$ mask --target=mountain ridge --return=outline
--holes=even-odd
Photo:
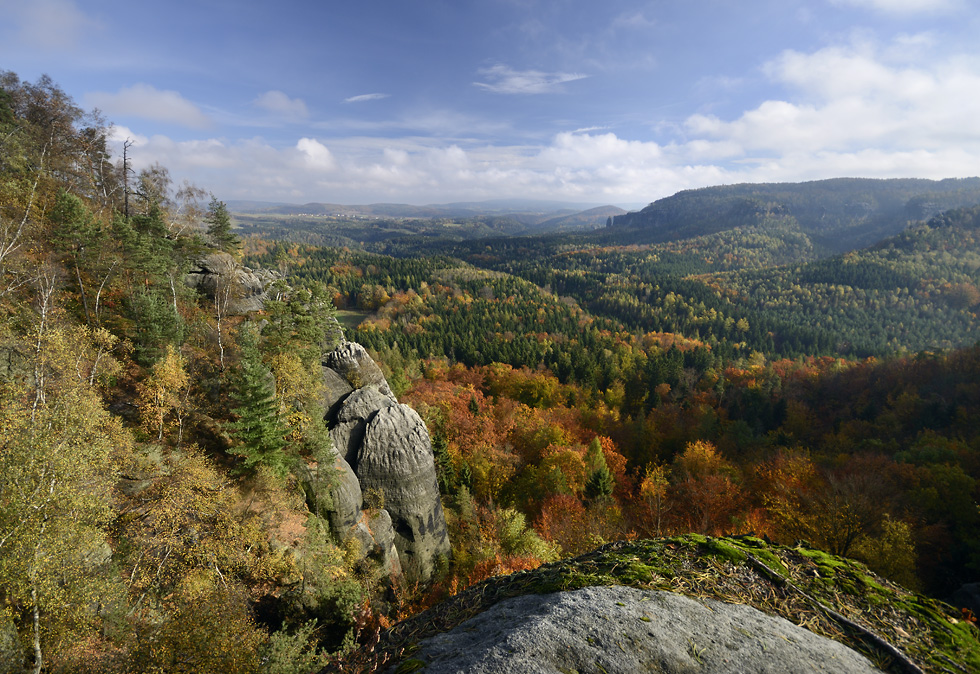
[[[817,243],[837,252],[864,247],[900,232],[911,222],[927,220],[945,210],[980,203],[980,177],[937,180],[842,178],[796,183],[747,183],[686,190],[656,201],[641,210],[615,217],[607,231],[609,237],[622,243],[654,243],[695,237],[741,226],[759,224],[774,218],[791,218]]]

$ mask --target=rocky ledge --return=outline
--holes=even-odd
[[[214,252],[196,261],[186,275],[184,281],[186,285],[197,290],[211,300],[223,303],[222,312],[231,315],[241,315],[262,309],[267,298],[266,290],[270,284],[280,278],[276,272],[264,269],[255,270],[242,266],[229,254],[222,252]]]
[[[803,546],[775,546],[751,537],[713,538],[688,534],[673,538],[612,543],[585,555],[516,574],[489,579],[379,635],[378,642],[349,654],[322,671],[417,672],[673,672],[980,672],[980,632],[957,608],[909,591],[871,573],[863,564]]]

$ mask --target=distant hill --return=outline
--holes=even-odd
[[[909,224],[924,221],[946,210],[980,203],[980,177],[963,179],[930,180],[920,179],[869,179],[845,178],[799,183],[743,184],[687,190],[657,201],[638,211],[615,217],[608,233],[610,239],[620,243],[653,243],[685,239],[744,226],[760,225],[771,219],[794,220],[816,245],[833,252],[843,252],[867,246],[904,230]]]
[[[553,218],[577,214],[583,211],[599,209],[611,209],[603,219],[609,215],[626,213],[621,209],[611,206],[540,200],[512,199],[425,205],[421,206],[396,203],[379,203],[363,205],[348,205],[314,202],[303,204],[266,203],[251,201],[227,201],[228,210],[234,213],[274,215],[298,215],[379,218],[471,218],[491,215],[495,216],[510,215],[530,224],[536,224]]]
[[[626,210],[613,206],[603,206],[572,214],[553,218],[539,223],[538,227],[551,231],[565,231],[570,230],[593,229],[605,226],[610,218],[626,214]]]
[[[951,210],[866,248],[815,261],[770,268],[758,268],[704,275],[697,278],[761,316],[780,317],[793,325],[815,330],[832,330],[842,340],[837,346],[838,352],[869,355],[891,351],[958,348],[976,342],[980,327],[980,205],[969,208]]]
[[[612,206],[593,207],[586,210],[566,208],[567,204],[526,200],[452,204],[429,206],[414,206],[402,204],[376,204],[361,206],[315,203],[301,205],[263,204],[256,202],[229,202],[228,207],[240,235],[293,241],[318,245],[377,249],[388,245],[412,246],[421,244],[427,248],[436,242],[456,242],[501,237],[525,236],[563,232],[591,232],[604,227],[610,217],[626,213],[623,209]]]

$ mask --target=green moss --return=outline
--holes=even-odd
[[[401,648],[399,657],[409,657],[408,648],[418,640],[450,628],[503,599],[526,594],[573,590],[591,586],[626,585],[644,589],[673,591],[751,605],[765,612],[796,620],[802,615],[809,616],[806,627],[819,634],[839,640],[867,655],[887,670],[895,664],[879,646],[816,609],[812,599],[861,623],[872,624],[883,637],[911,657],[925,672],[980,671],[980,641],[976,627],[958,619],[958,612],[940,602],[914,594],[875,576],[862,564],[801,545],[791,548],[769,544],[754,537],[711,538],[697,533],[663,539],[612,543],[586,555],[541,566],[536,570],[490,579],[432,609],[438,620],[418,615],[401,628],[406,637],[399,638],[397,627],[386,648]],[[420,660],[405,660],[397,672],[409,673],[425,666]],[[747,558],[751,555],[792,585],[785,584]]]
[[[798,546],[795,551],[812,561],[820,567],[825,567],[832,570],[846,565],[846,561],[842,558],[830,554],[820,550],[806,547]]]
[[[709,539],[703,546],[709,555],[724,559],[734,564],[741,564],[745,562],[747,557],[745,552],[730,544],[730,542],[724,539]]]
[[[761,539],[753,537],[741,537],[737,538],[725,538],[725,542],[739,549],[745,553],[752,555],[772,570],[781,576],[786,577],[789,575],[789,570],[780,558],[771,550],[766,542]]]
[[[413,672],[419,671],[425,668],[426,664],[424,661],[417,659],[407,659],[400,664],[395,671],[395,674],[409,674]]]

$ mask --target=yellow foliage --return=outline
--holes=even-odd
[[[171,598],[172,608],[164,620],[141,639],[129,663],[130,671],[151,674],[243,674],[256,671],[259,658],[259,648],[265,638],[263,632],[255,626],[251,618],[246,595],[242,589],[233,584],[225,583],[205,572],[190,573],[183,579]]]
[[[167,345],[164,356],[151,368],[150,375],[138,385],[138,397],[136,405],[139,410],[144,427],[147,431],[155,433],[158,442],[163,439],[164,431],[176,421],[181,427],[188,409],[191,381],[186,371],[186,359],[171,345]]]
[[[683,453],[675,459],[675,469],[684,477],[702,477],[726,472],[731,469],[731,465],[722,457],[712,443],[701,440],[688,443]]]

